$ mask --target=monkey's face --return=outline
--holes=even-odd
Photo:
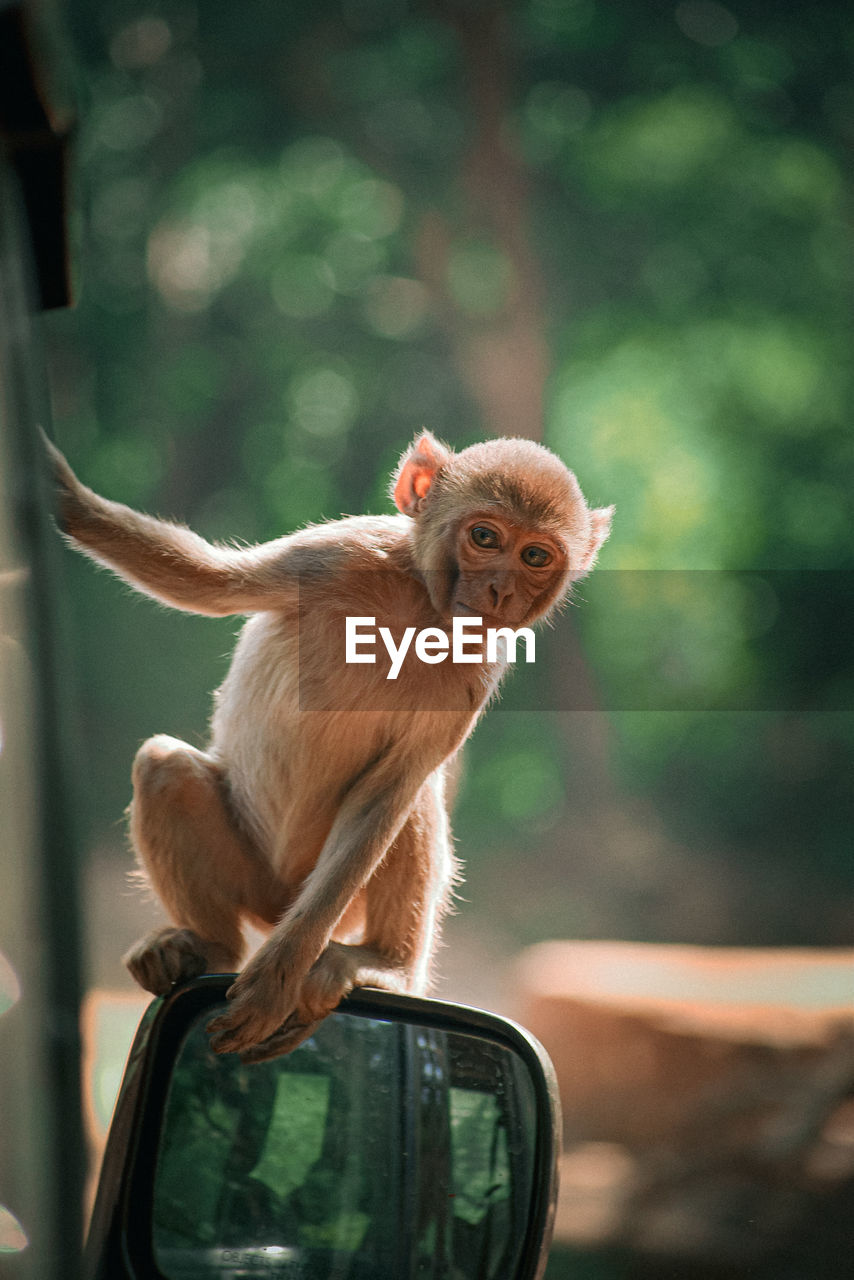
[[[613,508],[588,509],[574,474],[552,453],[531,441],[504,438],[477,444],[456,455],[424,431],[403,457],[393,479],[393,498],[399,511],[413,519],[412,550],[414,567],[425,583],[435,612],[447,622],[454,616],[481,616],[486,626],[524,626],[544,617],[565,595],[571,582],[589,572],[610,529]]]
[[[486,626],[518,626],[532,622],[544,615],[562,594],[568,584],[569,558],[565,545],[549,533],[514,521],[493,507],[469,513],[456,530],[454,554],[457,569],[449,604],[450,616],[479,616]]]

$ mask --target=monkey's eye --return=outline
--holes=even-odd
[[[524,548],[521,554],[521,558],[526,565],[537,568],[544,567],[550,563],[552,556],[548,550],[542,547],[534,545],[531,545]]]
[[[470,538],[475,545],[482,548],[496,548],[500,546],[499,536],[495,530],[487,526],[475,525],[470,531]]]

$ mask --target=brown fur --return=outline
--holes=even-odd
[[[446,813],[445,774],[503,673],[495,664],[404,664],[398,680],[388,680],[382,647],[373,666],[343,664],[344,617],[371,615],[398,638],[406,626],[449,628],[453,617],[482,614],[485,625],[521,626],[545,617],[561,602],[571,582],[590,570],[610,525],[611,509],[588,510],[574,476],[555,455],[529,441],[497,440],[454,454],[425,432],[402,458],[392,484],[398,516],[352,517],[312,527],[252,549],[213,546],[186,529],[100,498],[77,480],[64,458],[51,447],[63,531],[85,551],[141,590],[175,607],[209,615],[248,613],[228,675],[216,695],[209,749],[203,752],[162,734],[143,744],[134,763],[131,835],[141,865],[174,923],[137,942],[125,960],[140,984],[156,993],[199,971],[240,967],[244,946],[241,923],[248,920],[268,931],[267,939],[231,987],[229,1010],[212,1024],[214,1048],[258,1060],[295,1047],[353,986],[369,984],[422,993],[455,873]],[[532,545],[549,558],[547,566],[526,564]],[[493,531],[496,546],[476,545],[484,526]]]

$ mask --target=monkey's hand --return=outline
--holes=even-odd
[[[257,1045],[240,1054],[241,1061],[248,1065],[272,1059],[289,1053],[313,1034],[322,1021],[321,1019],[305,1024],[298,1021],[298,1015],[294,1014],[275,1032]]]
[[[62,453],[42,430],[41,437],[48,459],[50,471],[55,487],[57,507],[56,512],[59,525],[64,532],[73,534],[75,526],[86,509],[87,504],[84,495],[94,496],[78,479]]]
[[[216,1053],[243,1052],[257,1045],[275,1032],[294,1013],[299,994],[299,983],[293,983],[293,974],[278,958],[264,953],[263,947],[241,973],[226,994],[230,1008],[209,1023],[208,1030],[211,1034],[211,1045]]]
[[[212,1048],[217,1052],[239,1052],[246,1061],[257,1061],[289,1051],[309,1035],[318,1024],[353,986],[353,971],[347,957],[348,948],[331,943],[304,976],[299,977],[303,967],[295,958],[289,964],[280,946],[273,950],[261,949],[238,977],[227,994],[230,1008],[209,1024]]]

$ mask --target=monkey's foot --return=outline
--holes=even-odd
[[[174,984],[186,981],[206,972],[227,972],[236,967],[235,958],[227,953],[225,948],[204,941],[188,928],[166,927],[154,931],[138,941],[123,957],[123,961],[133,977],[146,990],[156,995],[165,994]]]

